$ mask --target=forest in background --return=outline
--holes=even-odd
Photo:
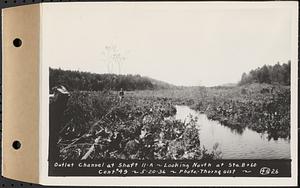
[[[278,61],[278,63],[272,66],[273,65],[265,65],[254,70],[252,70],[247,74],[248,73],[243,73],[239,85],[249,84],[254,83],[262,83],[273,84],[290,85],[290,81],[291,63],[289,60],[288,63],[284,63],[281,65]]]
[[[115,90],[119,90],[122,88],[127,91],[140,90],[170,89],[178,87],[171,84],[140,75],[135,75],[129,74],[125,75],[109,74],[100,74],[85,72],[66,70],[49,68],[50,76],[49,89],[50,89],[58,85],[64,85],[68,90],[73,91],[92,91]],[[290,84],[290,77],[291,63],[290,61],[282,64],[278,63],[274,65],[265,65],[255,69],[248,72],[250,73],[243,73],[238,85],[242,85],[256,83],[277,84],[289,86]]]
[[[174,87],[173,85],[157,80],[137,74],[135,75],[129,74],[125,75],[109,74],[100,74],[85,72],[57,69],[49,68],[49,89],[50,89],[58,85],[64,85],[68,90],[73,91],[92,91],[115,90],[119,90],[122,88],[128,91],[136,90],[140,90],[165,89]]]

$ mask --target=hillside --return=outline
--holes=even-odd
[[[153,84],[154,88],[159,89],[170,89],[178,87],[176,86],[163,81],[157,80],[149,77],[145,77],[143,78],[149,79],[152,84]]]
[[[164,89],[168,89],[176,86],[174,86],[165,82],[146,77],[139,75],[133,75],[129,74],[127,75],[105,74],[99,74],[86,72],[66,70],[50,68],[49,71],[49,90],[55,86],[60,85],[64,85],[68,90],[72,91],[76,90],[83,91],[90,91],[115,90],[119,90],[122,88],[127,91],[134,90],[145,90]]]

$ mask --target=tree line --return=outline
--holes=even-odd
[[[278,61],[278,63],[272,66],[273,65],[264,65],[263,67],[252,70],[247,74],[248,73],[243,73],[239,85],[242,85],[254,83],[262,83],[273,84],[290,85],[291,65],[291,61],[287,61],[289,62],[281,64]]]
[[[68,90],[73,91],[91,91],[114,90],[119,90],[122,88],[127,91],[134,90],[159,89],[167,88],[168,84],[160,82],[150,78],[139,75],[133,75],[129,74],[127,75],[105,74],[100,74],[85,72],[66,70],[59,69],[49,68],[49,89],[59,85],[64,85]]]

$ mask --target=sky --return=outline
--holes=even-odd
[[[147,76],[176,85],[193,86],[213,86],[238,82],[242,74],[265,64],[272,65],[278,62],[284,63],[291,59],[292,53],[292,17],[290,6],[283,6],[279,3],[161,3],[52,3],[43,4],[42,17],[42,52],[43,62],[53,68],[61,68],[67,70],[87,71],[97,73],[137,74]],[[118,61],[112,59],[112,54],[119,54],[122,58]],[[114,47],[114,53],[106,47]]]

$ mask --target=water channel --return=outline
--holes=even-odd
[[[229,127],[221,125],[218,121],[209,120],[205,114],[202,114],[192,109],[187,106],[176,106],[177,112],[174,118],[183,121],[188,120],[190,115],[198,118],[197,123],[197,127],[199,131],[200,137],[200,141],[201,145],[205,147],[209,152],[217,142],[219,145],[218,150],[222,151],[222,159],[290,159],[290,143],[289,139],[284,139],[280,138],[277,140],[272,139],[268,139],[267,134],[263,133],[258,133],[250,129],[246,128],[242,131],[237,131]]]

